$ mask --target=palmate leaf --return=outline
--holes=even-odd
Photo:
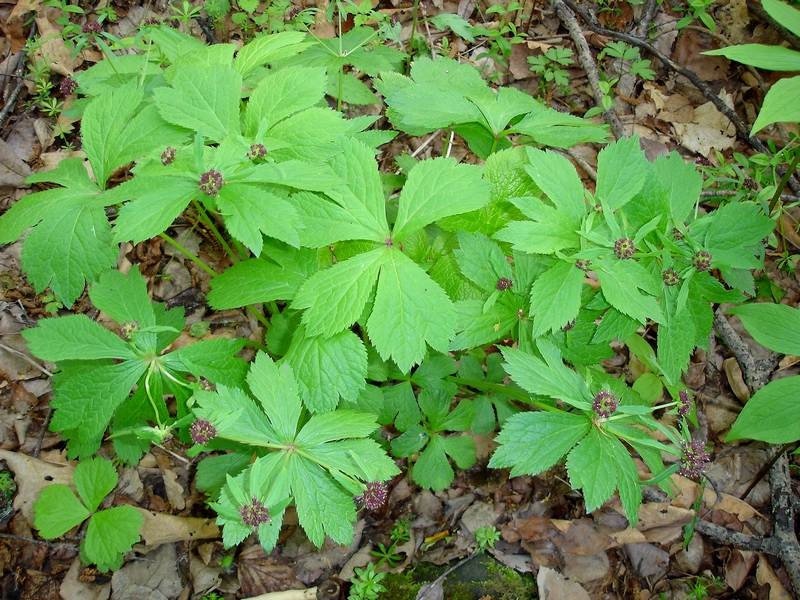
[[[562,328],[577,317],[581,307],[581,291],[583,286],[584,272],[576,267],[571,261],[558,261],[555,265],[538,277],[531,288],[531,315],[534,319],[533,326],[533,338],[538,337],[550,331]]]
[[[91,513],[81,502],[70,488],[63,484],[53,484],[45,487],[41,492],[34,506],[35,514],[35,527],[39,530],[39,534],[46,539],[53,539],[59,537],[88,518]]]
[[[113,508],[96,513],[90,519],[85,538],[81,545],[82,555],[88,562],[96,564],[99,571],[104,572],[121,568],[123,561],[123,553],[130,551],[133,545],[140,540],[139,528],[143,525],[144,519],[140,512],[132,506],[118,506]]]
[[[569,454],[566,464],[572,486],[583,490],[587,513],[593,512],[612,496],[616,489],[619,476],[615,457],[628,453],[616,438],[605,434],[594,426]]]
[[[531,354],[515,348],[503,348],[502,352],[506,362],[504,368],[516,383],[532,394],[547,396],[556,399],[561,399],[570,403],[578,403],[591,401],[592,396],[584,379],[576,372],[568,368],[563,362],[556,346],[546,339],[541,339],[536,341],[544,361]]]
[[[657,285],[650,273],[645,270],[640,264],[632,260],[622,260],[608,259],[603,261],[598,260],[594,264],[604,297],[614,308],[642,324],[649,318],[660,323],[664,321],[664,315],[655,297],[641,293],[639,289],[649,292],[657,291]]]
[[[562,155],[533,148],[527,148],[527,154],[530,164],[524,168],[537,185],[559,211],[570,216],[575,220],[582,218],[586,212],[585,191],[582,183],[571,163]]]
[[[480,346],[503,338],[520,323],[519,311],[524,311],[526,304],[525,298],[518,294],[504,294],[491,308],[485,309],[485,300],[462,300],[455,303],[456,317],[456,328],[457,334],[451,345],[451,350],[464,350]]]
[[[536,198],[528,197],[512,199],[512,203],[526,216],[534,221],[513,221],[508,224],[493,237],[497,239],[512,243],[515,249],[524,252],[534,254],[549,254],[565,249],[579,247],[580,238],[577,232],[580,223],[568,212],[555,208]]]
[[[430,442],[414,464],[413,475],[414,481],[419,484],[422,488],[436,491],[443,490],[451,484],[455,475],[445,451],[444,438],[438,434],[430,437]]]
[[[95,512],[104,498],[115,488],[118,480],[117,472],[111,462],[101,457],[95,457],[80,462],[75,470],[74,477],[75,486],[81,498],[89,511]]]
[[[598,175],[595,199],[612,212],[621,208],[631,200],[642,188],[650,168],[650,164],[640,146],[638,136],[632,136],[618,141],[601,150],[598,156]]]
[[[41,320],[38,327],[24,330],[22,334],[28,343],[30,350],[39,358],[54,362],[66,360],[90,360],[107,358],[116,359],[133,359],[137,358],[130,346],[114,334],[84,315],[71,315],[56,319]]]
[[[255,136],[261,125],[262,120],[266,120],[267,124],[271,126],[291,115],[318,104],[323,98],[327,79],[324,68],[294,67],[290,66],[278,70],[265,77],[251,93],[245,115],[245,135]]]
[[[496,290],[500,278],[512,280],[513,276],[511,268],[502,250],[498,245],[483,234],[470,234],[458,231],[459,247],[454,253],[463,274],[485,291],[491,291]]]

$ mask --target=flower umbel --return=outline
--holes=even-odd
[[[258,158],[262,158],[266,156],[267,152],[263,144],[252,144],[246,157],[251,160]]]
[[[513,281],[505,277],[501,277],[497,283],[497,290],[503,291],[512,287],[513,285]]]
[[[595,397],[592,404],[592,409],[594,410],[598,417],[606,419],[611,416],[619,405],[619,400],[613,393],[607,390],[601,390]]]
[[[174,161],[175,157],[175,149],[168,146],[161,155],[161,161],[164,166],[166,166],[170,164]]]
[[[681,450],[682,454],[679,460],[678,474],[688,478],[699,478],[705,470],[705,464],[711,459],[705,450],[705,443],[700,441],[692,440],[691,441],[681,440]]]
[[[693,258],[693,264],[697,271],[700,272],[708,271],[711,266],[712,256],[711,254],[705,251],[698,251]]]
[[[575,263],[575,266],[585,272],[589,272],[591,265],[591,260],[577,259]]]
[[[130,340],[133,333],[139,331],[139,325],[138,321],[129,321],[123,322],[120,326],[120,332],[122,336],[125,340]]]
[[[384,505],[387,499],[388,493],[387,485],[383,482],[373,481],[375,482],[367,482],[365,491],[356,499],[359,504],[370,510],[376,510]]]
[[[218,195],[218,191],[223,187],[223,179],[221,173],[213,169],[203,174],[198,182],[198,185],[201,191],[207,195],[214,196]]]
[[[242,506],[239,511],[239,515],[240,515],[244,524],[249,526],[255,528],[264,523],[271,521],[267,507],[259,500],[255,497],[253,497],[250,502]]]
[[[664,284],[668,286],[674,286],[680,283],[680,277],[678,273],[674,269],[668,268],[663,271],[662,276]]]
[[[190,435],[193,442],[198,445],[204,445],[217,436],[217,429],[208,421],[203,419],[199,419],[192,424],[190,428]]]
[[[63,96],[68,96],[76,91],[79,85],[71,76],[67,76],[67,77],[63,79],[60,85],[60,91]]]
[[[614,253],[619,259],[626,260],[631,258],[636,251],[633,240],[626,238],[619,238],[614,245]]]
[[[682,418],[687,416],[691,409],[691,398],[686,390],[682,390],[679,392],[678,411],[678,415]]]

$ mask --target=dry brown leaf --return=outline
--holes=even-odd
[[[51,71],[64,76],[71,76],[82,61],[79,57],[73,58],[72,53],[66,46],[59,30],[46,18],[40,16],[35,19],[40,35],[40,39],[44,42],[37,49],[34,54],[35,59],[47,65]]]
[[[4,140],[0,139],[0,187],[5,187],[26,188],[31,186],[25,183],[25,178],[31,174],[31,170],[26,163],[22,161],[19,157]]]
[[[103,585],[81,581],[80,577],[83,565],[80,559],[76,558],[72,563],[63,581],[59,590],[59,595],[62,600],[106,600],[110,597],[111,591],[111,585],[110,581]]]
[[[46,486],[58,483],[66,484],[74,490],[73,479],[74,467],[70,465],[59,465],[36,459],[20,453],[0,449],[0,459],[4,460],[14,473],[17,489],[17,493],[14,499],[14,508],[22,513],[31,525],[34,521],[34,503],[38,500],[41,490]]]
[[[567,580],[566,578],[555,571],[546,567],[541,567],[537,575],[537,584],[540,600],[590,600],[590,596],[579,583]]]
[[[725,579],[728,586],[735,592],[739,590],[744,584],[752,568],[758,559],[758,555],[754,552],[735,549],[732,549],[728,558],[725,564]]]
[[[182,511],[186,505],[183,487],[178,482],[176,473],[170,469],[166,469],[162,471],[162,476],[168,501],[175,508]]]
[[[735,395],[740,401],[745,402],[750,399],[751,394],[749,388],[745,383],[740,365],[735,357],[728,357],[723,363],[723,368],[730,386]]]
[[[673,123],[673,127],[683,146],[692,151],[703,156],[708,156],[712,149],[723,151],[733,147],[736,137],[735,127],[723,114],[716,109],[712,102],[708,102],[694,109],[693,123]],[[732,99],[730,94],[724,92],[721,96],[723,100],[728,106],[732,106]]]
[[[756,575],[757,581],[760,585],[768,585],[770,589],[769,594],[769,600],[792,600],[793,596],[788,592],[779,579],[770,565],[768,560],[765,555],[760,553]]]
[[[158,513],[137,507],[144,517],[144,523],[140,529],[140,533],[146,545],[153,546],[180,541],[189,541],[203,539],[213,539],[221,537],[219,528],[212,519],[206,519],[190,517],[183,517]]]

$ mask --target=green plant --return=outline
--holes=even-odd
[[[351,600],[374,600],[378,598],[380,594],[386,591],[386,588],[379,582],[386,576],[386,572],[377,573],[373,564],[371,562],[363,569],[357,567],[354,569],[355,575],[351,580],[351,589],[348,598]]]
[[[397,546],[410,541],[410,522],[406,519],[397,521],[390,534],[390,538],[393,542],[388,548],[382,543],[378,543],[378,548],[370,553],[379,559],[377,563],[377,568],[380,568],[385,562],[392,569],[403,559],[402,555],[396,553]]]
[[[759,44],[747,44],[703,52],[707,55],[719,55],[754,67],[777,71],[797,71],[800,67],[800,52],[780,46],[767,46]],[[774,83],[766,95],[760,111],[751,131],[751,136],[765,127],[777,122],[800,122],[800,109],[794,101],[800,92],[800,76],[781,79]],[[800,35],[800,11],[793,7],[778,0],[763,0],[763,6],[767,13],[795,35]]]
[[[559,87],[563,93],[569,86],[569,73],[562,67],[567,67],[575,63],[572,58],[573,53],[571,49],[567,48],[552,47],[540,55],[528,57],[529,68],[533,72],[541,75],[539,86],[541,93],[545,94],[548,84],[553,83]]]
[[[476,529],[474,533],[478,547],[478,552],[484,552],[488,549],[493,549],[495,544],[500,538],[500,533],[493,525]]]
[[[10,472],[6,471],[0,471],[0,495],[2,495],[4,501],[11,498],[15,492],[17,488],[16,484]]]
[[[81,461],[76,467],[74,473],[74,483],[78,496],[65,484],[50,485],[44,488],[35,504],[35,526],[43,538],[50,539],[59,537],[89,518],[85,536],[81,543],[81,560],[86,563],[95,564],[101,572],[118,569],[122,565],[123,556],[140,538],[139,529],[145,521],[138,510],[131,506],[119,506],[104,510],[98,510],[101,502],[116,486],[118,479],[116,471],[110,462],[103,458],[98,457]]]
[[[686,6],[680,6],[673,9],[686,13],[676,24],[676,29],[680,30],[689,25],[697,18],[707,27],[712,31],[716,31],[716,24],[712,16],[705,12],[714,4],[715,0],[686,0]]]
[[[702,600],[710,596],[709,591],[711,592],[724,590],[726,587],[724,580],[711,574],[710,577],[697,577],[694,581],[690,581],[688,584],[690,590],[690,594],[685,597],[687,599]]]
[[[174,12],[174,18],[180,21],[183,25],[187,26],[191,20],[200,16],[201,14],[202,7],[195,7],[187,0],[182,0],[180,7],[170,3],[169,9]]]
[[[621,76],[626,72],[639,77],[645,80],[651,81],[655,78],[655,73],[650,67],[652,61],[640,58],[640,52],[638,48],[634,48],[621,41],[609,42],[606,47],[598,56],[598,60],[602,59],[606,56],[613,58],[619,59],[619,64],[617,74]]]

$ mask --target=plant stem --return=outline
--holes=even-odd
[[[198,212],[198,214],[203,224],[209,228],[220,243],[225,251],[230,257],[234,264],[238,263],[239,261],[230,246],[219,231],[205,209],[200,202],[193,200],[192,202]]]
[[[791,176],[794,172],[800,160],[800,149],[796,149],[794,157],[788,169],[787,169],[777,187],[769,205],[769,213],[771,214],[780,199],[781,193],[786,186]]]
[[[249,312],[255,316],[260,323],[264,326],[265,330],[269,330],[270,324],[266,317],[259,312],[255,307],[255,305],[248,305],[247,308]]]
[[[217,276],[217,273],[213,271],[213,269],[197,257],[182,245],[164,233],[158,235],[174,247],[211,276],[212,278]]]
[[[525,393],[511,389],[505,385],[491,382],[465,379],[449,375],[446,379],[462,386],[472,387],[477,389],[494,390],[499,391],[515,399],[535,406],[540,409],[552,412],[561,412],[557,407],[538,401],[534,401]]]

